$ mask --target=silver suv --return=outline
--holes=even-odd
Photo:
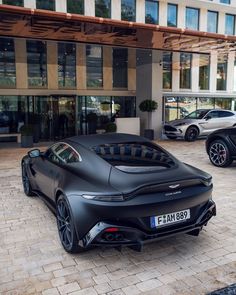
[[[183,138],[187,141],[192,141],[196,140],[200,136],[205,136],[218,129],[227,127],[236,126],[236,112],[220,109],[199,109],[187,115],[185,118],[171,121],[165,124],[164,125],[164,133],[167,137],[171,139],[175,139],[178,137]]]

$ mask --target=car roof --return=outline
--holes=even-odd
[[[65,140],[66,141],[74,143],[80,144],[88,148],[90,148],[99,145],[117,143],[139,142],[150,142],[150,141],[143,137],[137,135],[121,133],[106,133],[104,134],[84,135],[71,137]]]

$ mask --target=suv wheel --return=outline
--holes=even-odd
[[[210,143],[208,150],[209,158],[212,164],[218,167],[226,167],[230,165],[232,163],[233,159],[231,158],[229,150],[227,144],[222,140],[218,139]]]
[[[191,142],[196,140],[199,134],[199,129],[198,131],[197,127],[191,126],[187,129],[185,136],[185,140]]]
[[[30,196],[28,197],[33,196],[36,194],[33,193],[29,177],[28,176],[26,167],[26,163],[23,161],[21,166],[22,170],[22,182],[25,195]]]

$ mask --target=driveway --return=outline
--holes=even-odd
[[[43,202],[36,197],[28,198],[23,193],[21,183],[20,158],[25,154],[26,150],[18,148],[10,148],[0,147],[0,294],[46,294],[50,295],[63,294],[83,295],[108,294],[112,295],[153,294],[157,295],[180,294],[204,294],[236,282],[236,165],[223,169],[216,168],[210,164],[204,149],[204,141],[200,140],[193,143],[188,143],[180,141],[163,141],[159,144],[166,148],[181,160],[193,165],[212,174],[214,183],[214,190],[213,197],[217,205],[217,215],[201,233],[198,237],[189,236],[184,234],[145,245],[141,254],[125,247],[120,253],[114,249],[94,249],[82,254],[74,255],[67,254],[61,247],[57,233],[55,218]]]

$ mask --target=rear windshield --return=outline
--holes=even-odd
[[[110,163],[110,164],[123,171],[130,172],[149,172],[153,170],[165,169],[173,167],[175,164],[172,158],[167,154],[155,145],[147,143],[126,143],[106,144],[93,147],[93,151],[103,159]]]

